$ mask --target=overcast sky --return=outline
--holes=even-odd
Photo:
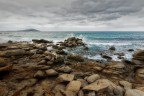
[[[26,29],[33,28],[44,31],[52,31],[50,30],[57,31],[67,30],[70,31],[81,30],[88,31],[86,30],[94,31],[115,30],[120,31],[125,30],[123,31],[129,30],[136,31],[144,31],[144,0],[0,0],[0,30],[21,30]]]

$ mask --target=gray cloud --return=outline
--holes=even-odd
[[[127,28],[134,27],[129,23],[140,23],[135,25],[143,26],[144,24],[144,1],[142,0],[0,0],[0,25],[0,30],[10,29],[16,29],[27,28],[32,27],[41,29],[50,30],[53,28],[52,31],[56,27],[63,27],[61,28],[67,27],[66,29],[71,28],[69,29],[76,27],[85,27],[92,28],[96,30],[106,29],[111,28],[112,30],[119,27],[120,28],[125,27],[123,28]],[[130,18],[135,20],[131,20],[127,23],[125,20],[126,18]],[[121,26],[118,24],[121,23]],[[137,22],[140,21],[142,22]]]

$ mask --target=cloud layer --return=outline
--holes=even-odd
[[[34,28],[45,31],[49,31],[54,30],[54,31],[69,30],[71,31],[76,30],[92,30],[90,31],[97,30],[144,30],[144,1],[142,0],[0,0],[0,30],[19,30],[29,28]]]

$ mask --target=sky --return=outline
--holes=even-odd
[[[9,31],[18,30],[31,29],[35,29],[43,31],[144,31],[144,0],[0,0],[0,31]]]

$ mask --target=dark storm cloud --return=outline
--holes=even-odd
[[[144,1],[142,0],[0,0],[0,25],[5,26],[7,27],[5,28],[11,28],[8,26],[12,26],[14,27],[18,24],[17,28],[22,28],[27,26],[34,27],[39,28],[45,26],[55,26],[66,25],[71,26],[75,25],[82,26],[80,25],[91,26],[89,25],[95,26],[101,24],[100,26],[114,27],[111,25],[117,24],[117,22],[125,23],[124,19],[127,18],[132,17],[133,19],[137,19],[137,20],[132,21],[137,23],[139,18],[143,18],[144,14],[144,6]],[[141,22],[141,25],[143,25],[143,22]]]

